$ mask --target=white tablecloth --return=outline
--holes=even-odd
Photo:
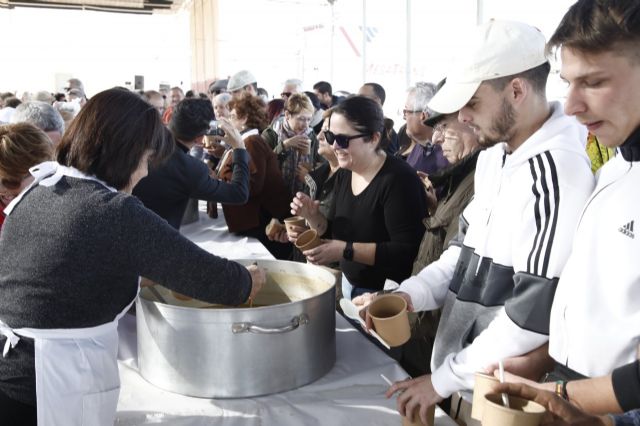
[[[317,381],[301,388],[279,394],[247,399],[206,399],[189,397],[165,391],[149,383],[139,375],[136,362],[135,318],[127,314],[119,326],[121,346],[119,356],[120,377],[122,385],[118,407],[116,425],[123,426],[162,424],[181,426],[220,425],[272,425],[276,426],[325,425],[399,425],[401,420],[395,408],[395,399],[387,400],[384,395],[387,387],[379,375],[383,374],[391,380],[403,379],[408,375],[397,363],[365,338],[342,317],[336,313],[336,330],[337,360],[333,369]],[[269,254],[257,240],[249,239],[238,245],[238,237],[228,234],[223,219],[212,220],[202,215],[199,222],[183,227],[182,232],[199,245],[211,252],[233,258],[270,258]],[[436,426],[451,426],[456,425],[445,413],[436,409]]]

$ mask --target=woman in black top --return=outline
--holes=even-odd
[[[292,213],[305,217],[312,228],[317,230],[320,235],[329,235],[333,238],[316,248],[303,252],[310,263],[323,264],[339,261],[343,272],[343,296],[351,298],[363,293],[382,289],[387,278],[399,282],[410,276],[411,266],[417,252],[424,229],[422,221],[426,211],[426,197],[420,181],[411,167],[401,160],[387,156],[380,146],[381,132],[384,126],[382,109],[375,101],[359,96],[347,99],[335,108],[329,122],[329,129],[324,136],[334,149],[341,169],[336,172],[333,205],[326,217],[319,212],[319,203],[299,192],[292,201]]]

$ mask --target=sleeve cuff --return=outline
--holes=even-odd
[[[612,382],[615,395],[618,402],[623,411],[629,411],[640,407],[640,360],[628,364],[614,370],[612,374]]]
[[[442,399],[447,398],[461,389],[455,380],[455,376],[450,366],[454,354],[449,354],[446,358],[442,365],[433,371],[431,379],[435,391]]]

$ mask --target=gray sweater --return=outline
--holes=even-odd
[[[97,182],[64,177],[53,187],[37,186],[28,193],[7,218],[0,235],[0,318],[12,328],[79,328],[96,326],[111,321],[135,296],[139,274],[182,293],[205,301],[232,305],[241,303],[249,297],[252,277],[244,267],[234,262],[210,254],[185,238],[158,216],[146,208],[134,197],[110,191]],[[35,404],[33,341],[23,338],[6,358],[0,358],[0,392],[26,403]],[[0,348],[4,343],[5,337],[0,336]]]

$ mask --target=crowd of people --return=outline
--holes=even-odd
[[[46,415],[68,425],[90,398],[102,408],[92,413],[94,424],[112,424],[118,392],[114,325],[138,293],[140,276],[192,297],[216,303],[240,304],[258,292],[265,280],[264,271],[207,254],[178,233],[190,199],[207,201],[212,217],[221,203],[229,232],[256,238],[277,258],[336,267],[342,274],[340,297],[352,299],[372,326],[366,307],[381,294],[392,291],[406,300],[412,319],[412,339],[391,353],[414,378],[394,383],[386,395],[396,394],[399,413],[426,420],[427,409],[461,391],[473,389],[475,372],[493,372],[502,361],[510,382],[499,389],[546,405],[549,424],[640,425],[640,271],[634,262],[640,251],[633,229],[639,201],[635,191],[640,153],[640,0],[578,0],[568,11],[548,42],[538,29],[520,22],[493,20],[477,28],[474,37],[456,52],[450,71],[440,83],[418,82],[407,89],[401,127],[383,115],[386,92],[380,84],[368,81],[352,94],[337,97],[328,81],[319,81],[307,92],[299,79],[284,80],[281,96],[270,100],[251,71],[243,70],[211,84],[206,95],[175,88],[137,93],[118,87],[87,97],[82,81],[72,78],[62,94],[41,93],[20,101],[10,93],[0,94],[0,260],[0,405],[3,415],[29,425]],[[546,100],[550,54],[561,56],[560,76],[569,84],[565,104]],[[322,238],[320,246],[300,252],[295,245],[298,235],[310,227]],[[271,233],[267,228],[293,215],[304,217],[306,225]],[[82,357],[97,366],[83,369]]]

